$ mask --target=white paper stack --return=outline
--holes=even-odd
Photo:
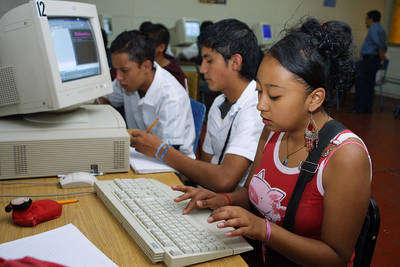
[[[113,267],[118,266],[113,262],[81,233],[72,223],[64,226],[39,234],[0,244],[0,257],[8,260],[13,259],[19,259],[28,256],[41,260],[48,261],[68,266],[80,267],[89,266],[96,266]]]
[[[141,153],[136,151],[135,149],[131,147],[130,150],[130,164],[135,172],[135,173],[140,174],[154,173],[167,172],[177,172],[177,171],[168,165],[154,158],[149,157]]]

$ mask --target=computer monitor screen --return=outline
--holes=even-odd
[[[200,26],[198,21],[186,21],[185,24],[185,28],[187,37],[191,38],[195,38],[199,36],[200,32]]]
[[[259,45],[265,48],[267,46],[272,44],[273,42],[273,30],[270,24],[263,22],[259,22],[255,24],[254,24],[252,28],[253,31],[257,38],[258,42]]]
[[[65,82],[95,75],[99,75],[101,72],[97,48],[95,39],[91,25],[88,19],[82,18],[57,18],[48,18],[50,28],[59,70],[62,82]]]
[[[180,18],[180,19],[176,21],[174,29],[173,27],[170,32],[171,34],[170,44],[173,46],[186,46],[191,45],[191,44],[196,42],[198,37],[200,33],[200,23],[198,20],[191,18]]]
[[[263,39],[267,39],[268,40],[272,38],[271,32],[271,28],[270,25],[265,25],[265,23],[262,27],[263,35]]]
[[[17,114],[25,114],[49,111],[58,111],[76,107],[86,102],[92,102],[96,98],[112,92],[112,87],[106,53],[100,27],[96,6],[91,4],[63,1],[50,1],[34,0],[7,11],[0,19],[0,117]],[[13,80],[4,84],[3,80]]]

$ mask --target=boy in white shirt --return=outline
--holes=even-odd
[[[112,43],[110,48],[112,61],[113,65],[116,70],[116,78],[113,83],[113,92],[99,100],[103,103],[109,103],[115,107],[119,107],[123,106],[125,111],[125,117],[128,129],[138,129],[145,130],[157,119],[159,119],[155,126],[151,130],[156,136],[189,157],[194,158],[193,148],[195,137],[194,122],[189,98],[185,90],[172,75],[157,64],[154,60],[155,43],[144,34],[138,31],[135,30],[122,32]]]
[[[165,155],[164,161],[172,167],[180,172],[193,182],[217,192],[231,192],[239,185],[243,185],[250,166],[254,159],[258,142],[263,126],[260,115],[256,108],[258,99],[256,89],[255,77],[261,58],[255,35],[246,24],[234,19],[226,19],[206,28],[204,32],[198,37],[202,48],[201,54],[203,59],[200,71],[204,76],[211,90],[219,91],[223,94],[216,98],[210,110],[207,125],[207,131],[200,160],[194,160],[187,157],[175,149],[163,144],[156,136],[138,130],[132,133],[131,143],[139,151],[149,156],[154,156],[158,150]]]

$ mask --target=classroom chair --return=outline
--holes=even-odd
[[[198,69],[196,65],[189,65],[187,66],[191,66],[192,69],[182,67],[184,73],[187,79],[187,88],[189,93],[189,97],[197,101],[199,96],[199,81],[200,75]]]
[[[193,148],[194,153],[196,153],[196,152],[202,129],[206,111],[206,108],[204,104],[196,101],[197,100],[191,99],[190,100],[194,121],[195,129],[195,136],[196,136]]]
[[[394,112],[394,115],[395,119],[399,118],[400,116],[400,103],[396,108]]]
[[[365,220],[355,248],[355,255],[353,267],[363,267],[370,266],[377,238],[379,232],[380,222],[380,215],[379,208],[375,200],[371,196],[369,206]]]
[[[380,103],[380,111],[384,110],[383,109],[383,84],[385,83],[386,79],[386,74],[389,62],[389,61],[390,60],[386,59],[383,64],[377,72],[376,74],[375,85],[379,87]]]

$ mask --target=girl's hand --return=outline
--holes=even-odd
[[[232,227],[236,229],[226,233],[226,235],[231,237],[236,236],[246,236],[253,239],[262,241],[265,239],[266,231],[266,224],[265,219],[257,216],[252,213],[241,207],[235,206],[227,206],[215,209],[207,220],[210,223],[220,221],[217,225],[218,228]]]
[[[197,188],[189,186],[173,186],[172,189],[176,191],[180,191],[184,193],[184,194],[174,199],[175,202],[179,202],[187,199],[191,199],[189,203],[183,212],[183,214],[188,214],[194,207],[215,209],[227,205],[228,201],[226,197],[209,190],[202,188]]]

